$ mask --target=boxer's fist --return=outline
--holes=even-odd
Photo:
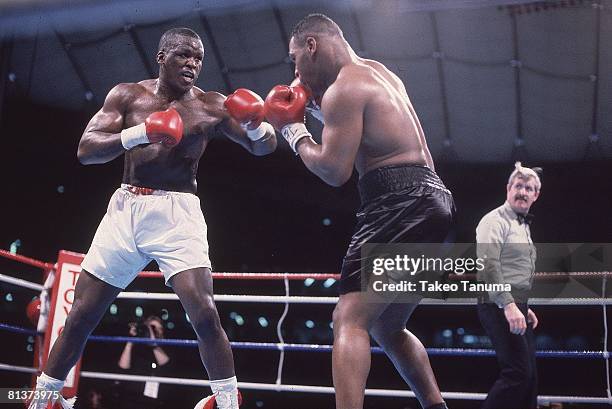
[[[228,96],[224,103],[225,108],[227,109],[231,117],[234,119],[247,129],[252,130],[258,127],[262,122],[264,118],[264,103],[260,96],[248,89],[240,88]]]
[[[290,86],[291,87],[299,87],[303,88],[306,93],[307,98],[310,100],[314,99],[311,91],[308,87],[301,83],[300,79],[299,77],[295,77]]]
[[[164,145],[170,147],[177,145],[182,138],[183,132],[183,124],[182,119],[177,111],[173,107],[164,111],[156,112],[149,115],[146,119],[144,123],[125,129],[121,133],[120,137],[123,147],[127,150],[141,144],[161,142]]]
[[[265,101],[265,115],[268,120],[277,130],[282,131],[284,126],[295,123],[303,123],[305,108],[308,101],[308,96],[306,90],[301,86],[292,87],[285,85],[276,85],[268,94]]]
[[[310,89],[301,83],[299,77],[296,77],[291,84],[291,87],[303,87],[307,95],[308,101],[305,110],[311,115],[318,120],[324,125],[324,120],[320,105],[320,100],[318,103],[314,98]]]
[[[308,95],[304,87],[300,86],[291,87],[284,85],[276,85],[269,93],[265,101],[265,115],[269,122],[278,130],[279,130],[294,152],[297,154],[297,148],[298,142],[304,138],[310,138],[311,136],[304,124],[304,114],[306,105],[308,101]]]
[[[146,132],[149,142],[154,143],[160,142],[164,145],[169,147],[177,145],[182,138],[183,132],[183,123],[179,113],[173,108],[166,109],[167,110],[150,114],[145,120]]]

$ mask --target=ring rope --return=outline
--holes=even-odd
[[[287,301],[284,306],[283,312],[277,324],[276,329],[277,336],[279,340],[278,349],[280,350],[278,367],[277,368],[277,376],[275,384],[280,386],[282,383],[282,375],[284,366],[285,350],[285,345],[284,338],[282,334],[282,326],[287,315],[289,310],[289,304]],[[289,286],[289,282],[287,277],[285,277],[284,282],[285,292],[285,296],[289,298],[290,291]]]
[[[341,275],[336,273],[270,273],[266,272],[254,273],[232,272],[212,272],[212,277],[216,279],[241,280],[283,280],[286,276],[288,280],[303,280],[307,279],[322,280],[331,279],[340,280]],[[612,272],[608,271],[588,271],[584,272],[539,272],[534,274],[534,279],[539,280],[562,278],[603,278],[612,276]],[[156,278],[163,277],[162,273],[158,271],[142,271],[137,276],[141,278]],[[468,279],[476,279],[476,274],[450,274],[449,278],[453,280]]]
[[[612,276],[612,271],[585,271],[583,272],[540,272],[534,273],[534,279],[538,281],[543,280],[555,279],[578,278],[604,278]],[[452,280],[474,280],[477,278],[476,274],[470,273],[464,274],[449,274],[449,278]]]
[[[340,279],[340,275],[333,273],[252,273],[230,272],[211,272],[213,279],[242,280],[298,280],[313,279],[315,280]],[[138,274],[138,277],[143,278],[156,278],[164,276],[161,272],[155,271],[143,271]]]
[[[248,302],[259,303],[282,303],[305,304],[337,304],[339,297],[317,296],[272,296],[250,295],[237,295],[215,294],[214,297],[215,301],[226,302],[237,302],[244,303]],[[529,305],[591,305],[600,306],[602,303],[606,305],[612,304],[612,298],[596,298],[558,298],[554,299],[544,298],[533,298],[529,300]],[[128,299],[172,300],[178,300],[178,295],[171,293],[127,292],[121,292],[117,298]],[[426,305],[471,305],[476,304],[476,298],[459,298],[455,299],[450,299],[446,301],[434,299],[423,299],[419,304]]]
[[[214,295],[216,301],[285,303],[283,314],[277,326],[277,333],[280,343],[231,343],[233,348],[266,349],[280,350],[279,361],[274,391],[282,391],[282,375],[285,351],[331,351],[332,345],[322,345],[284,344],[281,328],[290,303],[336,304],[338,297],[293,297],[289,295],[288,281],[308,279],[323,280],[340,278],[338,274],[302,273],[244,273],[214,272],[213,278],[223,279],[260,280],[283,280],[285,285],[285,296]],[[546,357],[601,358],[605,359],[606,375],[606,389],[607,401],[612,403],[612,395],[610,386],[609,355],[607,349],[608,335],[606,306],[612,303],[610,298],[605,298],[606,279],[612,272],[557,272],[553,273],[537,273],[535,278],[542,279],[577,277],[602,277],[602,298],[530,299],[531,305],[602,305],[604,324],[604,351],[537,351],[535,356]],[[494,356],[496,351],[481,349],[455,349],[431,348],[427,350],[430,355],[465,356]],[[0,256],[49,271],[54,269],[54,264],[46,263],[0,249]],[[123,292],[118,298],[177,300],[176,294],[165,293]],[[38,291],[43,290],[41,285],[6,275],[0,274],[0,281]],[[445,301],[429,299],[422,302],[427,305],[452,305],[473,304],[475,299],[456,299]],[[133,338],[91,336],[91,341],[123,342],[134,341]],[[171,345],[197,345],[195,340],[168,340]],[[161,272],[143,271],[138,277],[161,277]],[[141,339],[140,342],[161,344],[160,340]],[[450,279],[467,278],[469,275],[459,275],[451,274]],[[374,347],[372,352],[381,353],[380,348]]]
[[[25,280],[1,274],[0,273],[0,281],[26,288],[34,290],[39,291],[39,292],[43,290],[43,285],[42,285]]]
[[[250,295],[234,295],[214,294],[215,301],[226,302],[282,303],[307,304],[337,304],[339,297],[319,296],[272,296]],[[612,298],[606,298],[592,297],[590,298],[531,298],[529,301],[530,305],[580,305],[584,306],[595,305],[612,305]],[[122,299],[172,300],[178,300],[178,296],[173,293],[129,292],[122,292],[116,297]],[[458,298],[454,299],[443,300],[431,299],[424,299],[419,303],[422,305],[446,305],[450,306],[465,305],[472,305],[476,303],[476,298]],[[0,282],[5,282],[32,289],[41,290],[42,286],[28,281],[0,274]]]
[[[231,272],[212,272],[213,278],[220,279],[228,279],[269,280],[282,280],[286,278],[289,280],[302,280],[310,278],[315,280],[340,279],[340,274],[334,273],[253,273]],[[586,272],[539,272],[534,274],[535,279],[579,277],[605,277],[612,276],[612,271],[590,271]],[[46,270],[50,270],[55,268],[55,263],[45,262],[21,255],[12,253],[0,248],[0,257],[3,257]],[[158,271],[141,271],[138,276],[144,278],[152,278],[161,277],[162,273]],[[472,274],[450,274],[451,279],[476,277]],[[83,256],[82,253],[72,253],[78,256]]]
[[[159,377],[119,374],[89,371],[81,371],[80,377],[97,379],[142,382],[148,381],[169,384],[191,386],[209,386],[210,382],[206,380],[187,378]],[[269,391],[314,393],[335,394],[334,387],[307,385],[282,385],[247,382],[238,382],[239,388],[247,390],[260,390]],[[608,404],[612,404],[612,399],[605,397],[577,396],[552,396],[544,395],[538,397],[538,403],[564,402],[573,403]],[[366,389],[364,394],[368,396],[391,397],[405,397],[414,398],[415,394],[411,391],[380,389]],[[488,396],[484,393],[442,392],[442,396],[446,399],[467,400],[483,400]],[[38,369],[16,366],[0,363],[0,370],[35,373]]]
[[[30,373],[38,373],[39,371],[37,368],[27,367],[15,365],[0,363],[0,370],[5,370],[13,372]]]
[[[35,267],[45,270],[51,270],[55,268],[55,264],[53,263],[43,262],[32,258],[17,254],[12,253],[3,249],[0,249],[0,256],[29,265]]]
[[[603,345],[605,356],[606,382],[606,393],[608,398],[612,400],[612,395],[610,385],[610,367],[609,362],[608,343],[608,339],[609,331],[608,333],[607,314],[607,308],[605,304],[602,304],[603,317],[604,335],[604,340]],[[602,296],[605,296],[606,290],[607,279],[605,276],[602,282]]]
[[[285,343],[283,341],[276,343],[234,341],[229,343],[233,349],[264,350],[308,352],[332,352],[333,345]],[[198,347],[198,340],[186,339],[153,339],[146,337],[109,336],[99,335],[90,335],[88,340],[95,342],[112,342],[119,343],[130,342],[136,344],[164,345],[186,347]],[[536,356],[542,358],[607,359],[608,351],[570,350],[540,350],[536,352]],[[495,351],[491,349],[473,348],[425,348],[430,356],[448,356],[489,357],[495,356]],[[29,335],[35,335],[37,331],[0,323],[0,330]],[[372,347],[372,353],[384,353],[383,349],[379,347]]]

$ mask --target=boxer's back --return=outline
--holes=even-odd
[[[404,86],[399,78],[380,63],[372,60],[361,59],[358,70],[360,79],[356,82],[356,86],[366,86],[372,90],[368,93],[369,97],[364,103],[363,134],[355,165],[360,175],[379,167],[396,164],[417,164],[427,166],[429,154],[425,139],[414,111]]]

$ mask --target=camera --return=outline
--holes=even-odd
[[[150,333],[148,327],[148,326],[143,323],[138,323],[136,326],[136,336],[139,337],[147,337],[147,339],[150,335]]]

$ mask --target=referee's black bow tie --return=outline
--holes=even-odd
[[[521,224],[526,223],[524,224],[530,225],[532,222],[534,218],[534,215],[529,213],[525,214],[523,214],[517,213],[517,219],[519,224]]]

